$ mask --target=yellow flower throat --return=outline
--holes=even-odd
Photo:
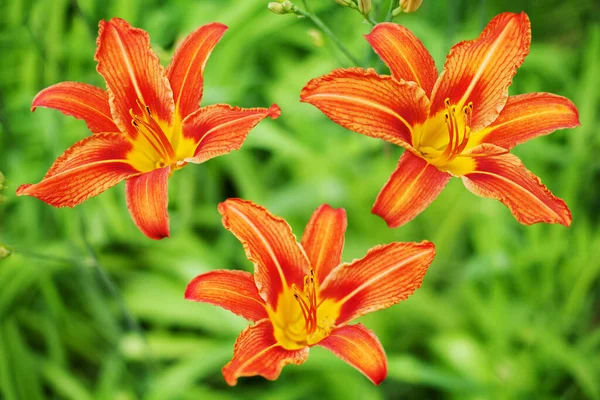
[[[294,283],[290,289],[286,288],[279,297],[276,311],[269,311],[274,327],[275,336],[279,344],[286,349],[292,350],[301,348],[315,344],[329,335],[339,314],[338,306],[334,301],[319,299],[317,285],[314,278],[314,272],[311,268],[310,274],[304,277],[303,289],[299,290]]]
[[[156,119],[150,108],[137,99],[136,102],[139,109],[138,114],[132,109],[128,110],[131,117],[131,124],[139,135],[133,139],[134,148],[127,157],[138,170],[145,172],[171,165],[171,172],[183,167],[186,163],[185,158],[193,157],[196,145],[192,139],[183,139],[180,120],[176,116],[174,124]]]
[[[460,175],[460,171],[468,168],[469,160],[457,159],[468,146],[471,135],[471,127],[473,111],[473,103],[471,102],[461,108],[459,113],[457,105],[451,105],[450,100],[445,98],[445,110],[437,114],[415,129],[413,141],[418,152],[430,163],[443,170]]]

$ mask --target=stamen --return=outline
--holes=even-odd
[[[129,112],[132,118],[131,124],[133,125],[136,130],[142,134],[147,141],[153,148],[161,157],[162,158],[164,158],[164,154],[162,150],[154,141],[152,137],[148,135],[148,132],[140,127],[140,123],[138,122],[141,122],[138,117],[134,114],[132,109],[130,109]]]
[[[450,99],[446,98],[444,101],[446,111],[444,113],[444,117],[448,132],[448,142],[443,152],[431,161],[442,165],[450,162],[462,153],[468,144],[471,132],[470,126],[472,121],[473,106],[473,102],[470,102],[462,108],[463,124],[464,126],[461,133],[460,127],[456,113],[456,106],[451,106]]]
[[[317,299],[314,281],[314,270],[311,269],[310,274],[304,277],[304,287],[302,292],[300,292],[295,284],[291,285],[294,292],[294,297],[299,305],[305,320],[305,326],[307,334],[310,334],[316,331],[317,327]]]
[[[316,301],[317,303],[316,292],[314,282],[314,271],[311,267],[310,272],[310,301],[311,309],[313,313],[313,319],[316,325],[317,317],[317,306]]]
[[[169,162],[174,162],[176,157],[174,150],[170,142],[166,136],[162,128],[154,118],[149,107],[140,102],[137,98],[136,103],[142,113],[143,119],[134,113],[132,109],[128,110],[132,118],[132,124],[144,137],[151,145],[161,158]]]
[[[445,121],[447,125],[449,140],[448,144],[445,150],[438,158],[443,159],[448,159],[451,155],[458,139],[458,133],[456,127],[455,107],[450,108],[450,101],[447,97],[444,102],[446,110],[445,115]]]
[[[470,137],[471,131],[470,127],[472,116],[473,103],[471,101],[468,105],[463,107],[463,114],[465,129],[464,127],[463,138],[459,146],[453,151],[453,155],[452,159],[453,159],[460,155],[467,145]]]
[[[466,124],[467,126],[471,126],[472,122],[473,106],[473,102],[469,102],[467,106],[468,107],[465,111],[467,118]]]
[[[302,312],[305,319],[305,324],[309,319],[309,313],[308,306],[305,301],[304,299],[299,292],[295,284],[294,285],[293,283],[292,288],[294,292],[294,297],[299,304]]]

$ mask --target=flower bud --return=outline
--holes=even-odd
[[[276,14],[286,14],[287,12],[284,8],[282,4],[277,2],[269,2],[268,5],[268,9],[272,12]]]
[[[12,251],[6,246],[2,244],[0,244],[0,260],[5,258],[11,255],[12,253]]]
[[[358,7],[361,14],[365,15],[365,16],[369,14],[371,10],[371,0],[358,0]]]
[[[417,10],[421,5],[423,0],[400,0],[400,7],[399,7],[403,12],[407,13],[411,13],[417,11]]]
[[[335,2],[343,6],[348,7],[355,9],[358,7],[354,1],[355,0],[335,0]]]
[[[291,2],[286,0],[281,3],[285,12],[293,12],[294,10],[293,11],[294,6]]]

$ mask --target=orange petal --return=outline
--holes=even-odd
[[[34,111],[38,107],[43,107],[52,108],[60,111],[65,114],[85,121],[88,127],[93,133],[106,132],[118,132],[119,128],[113,122],[108,101],[108,96],[107,92],[97,87],[83,83],[71,82],[61,82],[45,89],[39,92],[34,99],[30,110]]]
[[[335,325],[340,325],[360,316],[377,310],[389,307],[409,297],[420,286],[427,269],[435,256],[435,248],[432,243],[425,241],[420,243],[393,243],[372,248],[365,257],[348,264],[342,264],[333,270],[323,284],[320,293],[322,298],[337,301],[340,308],[340,314]]]
[[[320,109],[323,113],[335,122],[346,128],[365,135],[385,140],[403,147],[410,147],[412,140],[412,127],[416,124],[422,124],[427,119],[429,112],[429,102],[424,91],[413,82],[400,82],[388,76],[379,76],[374,69],[365,70],[357,68],[335,70],[328,75],[311,80],[304,88],[301,93],[301,101],[309,103]]]
[[[571,224],[571,214],[564,201],[556,197],[543,185],[538,177],[525,168],[519,158],[509,153],[485,157],[474,157],[475,163],[475,171],[462,177],[465,186],[472,192],[481,197],[498,199],[507,206],[518,221],[528,225],[540,222],[557,223],[567,226]],[[503,149],[485,143],[485,148]]]
[[[171,63],[167,70],[167,75],[171,85],[176,109],[181,119],[198,109],[203,93],[203,72],[208,59],[213,49],[219,41],[228,27],[220,23],[210,23],[199,28],[187,36],[175,52]]]
[[[326,348],[332,352],[338,357],[361,372],[370,380],[378,386],[387,376],[387,360],[385,352],[377,336],[370,330],[366,328],[361,324],[343,326],[332,331],[329,336],[322,340],[318,345]]]
[[[392,23],[382,23],[375,26],[370,34],[365,36],[375,51],[390,69],[392,75],[396,80],[414,81],[424,90],[427,96],[430,96],[438,75],[436,67],[433,59],[420,40],[408,29],[400,25]]]
[[[247,109],[221,104],[201,108],[183,121],[183,129],[184,137],[192,139],[195,146],[194,157],[185,160],[189,162],[201,163],[214,157],[226,154],[234,150],[240,149],[250,130],[266,117],[278,118],[280,114],[280,108],[275,104],[268,108],[251,108]]]
[[[118,18],[114,18],[109,21],[100,21],[95,59],[98,63],[97,70],[105,79],[109,95],[109,102],[113,118],[115,122],[123,132],[128,132],[134,137],[138,134],[131,123],[130,109],[138,115],[146,111],[139,108],[138,101],[144,106],[148,107],[152,114],[160,120],[169,123],[174,109],[174,105],[172,93],[166,74],[157,57],[151,49],[148,35],[143,29],[134,28],[124,20]]]
[[[372,212],[384,219],[390,228],[396,228],[412,220],[429,206],[437,197],[452,177],[449,173],[441,171],[436,167],[430,164],[422,158],[415,155],[406,150],[401,157],[396,169],[377,197]]]
[[[170,165],[141,175],[126,181],[126,196],[127,204],[131,217],[138,228],[148,237],[155,240],[162,239],[169,236],[168,193],[168,180],[170,172]]]
[[[217,270],[200,275],[193,279],[188,285],[185,294],[185,298],[193,301],[209,303],[226,309],[250,321],[257,321],[268,317],[264,301],[260,297],[254,281],[253,275],[249,272],[233,270]]]
[[[231,361],[223,367],[222,372],[227,383],[231,386],[236,386],[238,377],[259,375],[269,380],[276,380],[279,376],[283,367],[288,364],[301,364],[305,362],[308,357],[309,351],[308,347],[297,350],[287,350],[277,344],[276,340],[273,333],[273,327],[271,323],[268,319],[264,319],[250,326],[243,331],[238,338],[235,344],[233,357]]]
[[[255,265],[255,281],[261,296],[269,306],[276,310],[278,297],[284,288],[289,288],[293,283],[302,288],[304,276],[308,274],[309,268],[309,262],[302,248],[296,241],[295,237],[286,221],[273,215],[264,208],[249,201],[238,199],[229,199],[219,205],[219,211],[223,217],[223,225],[235,235],[243,245],[248,259]]]
[[[573,128],[580,125],[577,107],[570,100],[564,97],[548,93],[531,93],[509,97],[506,105],[496,120],[488,127],[476,134],[471,140],[480,143],[490,143],[508,149],[518,144],[539,136],[548,134],[558,129]]]
[[[314,270],[317,282],[320,285],[324,280],[331,270],[341,263],[341,257],[344,244],[344,236],[347,226],[346,212],[343,208],[335,209],[326,204],[319,207],[313,214],[305,229],[301,243]]]
[[[28,184],[20,186],[16,192],[18,196],[26,195],[35,197],[54,207],[72,207],[90,198],[99,194],[123,180],[140,173],[127,160],[127,154],[132,148],[131,144],[121,133],[99,133],[76,143],[57,159],[41,182],[33,185]]]
[[[445,62],[444,69],[435,86],[432,97],[431,116],[445,109],[444,99],[449,98],[451,104],[456,105],[459,110],[469,102],[473,102],[473,115],[470,129],[475,132],[487,126],[496,119],[508,99],[508,88],[517,69],[522,63],[529,51],[531,36],[529,17],[525,14],[502,13],[495,17],[486,27],[478,39],[461,42],[452,48]]]

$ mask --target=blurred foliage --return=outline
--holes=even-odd
[[[548,91],[570,97],[580,109],[582,127],[525,143],[513,151],[557,194],[568,202],[573,214],[573,226],[519,225],[501,203],[473,196],[455,179],[429,209],[407,225],[394,231],[369,212],[376,195],[394,169],[400,150],[338,127],[309,105],[299,103],[299,91],[309,79],[350,64],[308,20],[271,14],[265,0],[106,0],[0,0],[0,169],[7,179],[0,211],[0,244],[8,244],[16,253],[0,261],[0,397],[6,399],[285,399],[328,398],[571,399],[600,398],[600,132],[600,74],[600,7],[597,0],[426,1],[417,13],[396,18],[413,30],[431,51],[440,68],[451,43],[474,37],[496,12],[525,10],[532,19],[533,39],[531,53],[515,79],[510,93]],[[88,133],[84,123],[51,110],[28,111],[36,92],[59,81],[72,80],[104,86],[93,61],[98,20],[118,15],[147,30],[163,62],[167,64],[177,42],[199,25],[217,20],[231,27],[207,63],[204,105],[221,102],[248,107],[278,103],[284,112],[280,120],[262,122],[250,135],[242,150],[177,172],[170,181],[172,238],[154,243],[137,231],[126,210],[122,184],[73,209],[54,209],[33,198],[15,198],[17,185],[40,180],[58,154]],[[242,379],[236,388],[227,388],[219,370],[230,358],[235,338],[247,322],[216,307],[183,301],[184,285],[197,274],[216,268],[251,269],[239,243],[221,225],[216,203],[233,196],[252,199],[287,219],[299,236],[312,211],[321,203],[347,208],[349,219],[344,260],[362,257],[373,244],[431,239],[439,250],[422,287],[410,300],[362,319],[379,335],[389,356],[389,378],[377,388],[356,371],[322,349],[315,348],[305,366],[287,366],[275,384],[259,378]],[[358,13],[328,0],[306,0],[365,66],[382,66],[361,35],[370,31]],[[376,20],[387,11],[387,0],[373,1]]]

